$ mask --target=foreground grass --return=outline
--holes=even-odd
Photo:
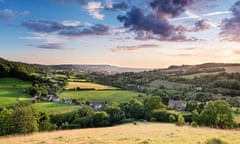
[[[205,128],[194,128],[187,126],[178,127],[172,124],[147,123],[145,124],[141,123],[136,125],[130,124],[106,128],[98,128],[86,129],[72,130],[52,132],[38,133],[32,135],[24,136],[2,137],[0,139],[0,143],[7,144],[62,144],[110,144],[125,144],[123,143],[132,144],[204,144],[208,140],[214,138],[220,139],[231,144],[240,144],[240,131],[234,130],[224,130]]]
[[[74,105],[65,104],[50,102],[37,102],[39,103],[35,103],[32,105],[36,110],[44,112],[48,112],[52,114],[56,114],[61,113],[70,112],[76,110],[80,108],[80,106]]]
[[[31,100],[31,96],[30,96],[24,92],[27,88],[31,87],[31,83],[26,81],[18,80],[20,79],[10,78],[0,78],[0,108],[2,105],[2,107],[14,105],[18,103],[20,101],[27,101]]]
[[[133,97],[135,97],[142,93],[133,92],[124,90],[91,90],[89,91],[65,91],[60,94],[60,97],[66,99],[72,98],[73,99],[78,99],[82,98],[87,101],[92,101],[103,102],[107,101],[108,102],[124,102],[128,101]]]
[[[64,88],[69,89],[73,89],[79,87],[84,89],[86,88],[90,89],[88,88],[93,88],[97,90],[112,89],[118,89],[110,86],[108,86],[99,84],[88,82],[68,82],[67,86]]]

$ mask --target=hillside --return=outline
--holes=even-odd
[[[224,130],[205,128],[193,128],[188,126],[178,127],[172,124],[142,123],[138,123],[137,125],[129,124],[106,128],[99,128],[83,129],[51,132],[38,133],[31,135],[24,136],[6,137],[0,137],[0,143],[15,144],[66,144],[64,143],[73,144],[93,144],[97,143],[102,144],[121,144],[125,143],[132,144],[157,144],[161,143],[168,144],[204,144],[208,140],[214,138],[220,139],[223,141],[228,142],[228,144],[236,144],[240,143],[240,135],[239,131],[235,130]]]

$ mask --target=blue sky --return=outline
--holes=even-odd
[[[153,68],[166,67],[173,64],[196,64],[208,62],[219,62],[234,63],[240,61],[240,1],[238,0],[143,0],[139,1],[127,0],[0,0],[0,57],[6,58],[10,60],[22,61],[27,63],[50,64],[106,64],[129,67],[146,67]]]

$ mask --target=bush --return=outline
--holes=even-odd
[[[192,127],[196,128],[198,126],[196,122],[194,121],[192,121],[191,124]]]
[[[214,139],[207,140],[206,144],[229,144],[227,142],[221,141],[223,140],[216,138],[212,138]]]
[[[175,116],[171,114],[170,116],[169,114],[169,122],[173,123],[176,122],[176,117]]]
[[[185,124],[185,121],[183,116],[182,115],[178,115],[178,119],[176,123],[176,125],[181,126]]]
[[[174,120],[175,117],[175,121],[177,119],[178,115],[176,112],[170,111],[160,109],[158,110],[154,110],[150,112],[149,111],[146,115],[146,118],[151,121],[154,117],[154,121],[165,122],[171,122],[170,119],[170,115],[172,115],[171,118],[171,120]]]

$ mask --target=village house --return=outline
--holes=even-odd
[[[104,104],[105,103],[99,102],[90,102],[89,105],[90,106],[95,110],[99,110],[103,108]]]
[[[168,104],[168,108],[170,109],[179,110],[185,110],[186,106],[186,103],[182,102],[184,101],[176,100],[169,100]]]
[[[73,104],[72,99],[67,99],[63,100],[63,103],[68,104]]]

